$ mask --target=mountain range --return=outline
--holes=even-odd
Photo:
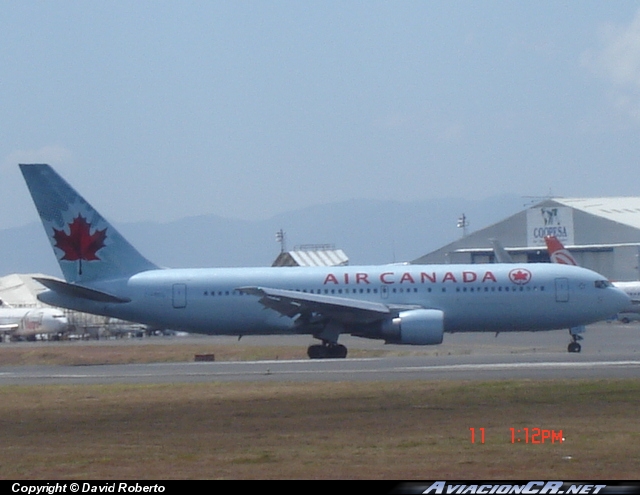
[[[215,215],[201,215],[164,223],[152,222],[114,223],[115,227],[147,258],[158,265],[175,268],[196,267],[270,266],[280,252],[280,246],[276,241],[276,231],[285,230],[287,248],[305,244],[332,244],[346,252],[351,265],[393,263],[413,260],[461,237],[463,230],[457,227],[458,218],[464,213],[469,223],[468,232],[475,231],[497,222],[525,208],[523,197],[506,195],[479,200],[469,200],[457,198],[437,199],[410,202],[361,199],[314,206],[277,215],[265,220],[253,221],[223,218]],[[20,227],[0,230],[0,276],[12,273],[42,273],[59,277],[61,273],[39,221]]]

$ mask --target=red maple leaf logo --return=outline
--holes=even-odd
[[[521,280],[526,280],[528,279],[528,275],[525,272],[519,271],[514,274],[514,280],[523,281]]]
[[[64,251],[64,256],[60,259],[72,261],[88,261],[101,260],[96,254],[98,250],[105,246],[104,241],[106,238],[106,228],[102,230],[96,230],[92,235],[90,232],[91,225],[87,222],[85,218],[79,214],[69,225],[69,235],[63,230],[58,230],[54,228],[54,238],[56,241],[56,247]]]
[[[512,282],[516,284],[521,285],[525,284],[529,282],[531,278],[531,272],[526,269],[517,269],[509,271],[509,277]]]

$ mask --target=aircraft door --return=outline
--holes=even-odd
[[[381,286],[380,289],[380,294],[382,299],[387,299],[389,294],[389,291],[387,286]]]
[[[173,307],[177,309],[185,308],[187,304],[186,296],[187,288],[186,284],[174,284],[172,294]]]
[[[555,280],[556,298],[556,302],[569,302],[569,282],[567,278],[556,278]]]

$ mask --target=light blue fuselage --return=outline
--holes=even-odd
[[[391,306],[410,306],[441,310],[444,314],[444,332],[488,331],[493,332],[550,330],[584,325],[610,317],[629,301],[625,294],[605,282],[600,274],[578,267],[548,264],[530,264],[522,266],[509,264],[489,264],[485,265],[401,265],[328,267],[192,269],[164,269],[144,271],[128,278],[91,284],[93,288],[131,299],[125,303],[104,303],[68,297],[49,291],[40,295],[43,301],[68,308],[130,320],[160,327],[209,334],[240,335],[294,333],[303,333],[292,319],[263,306],[259,296],[244,293],[237,288],[249,286],[289,290],[355,300],[371,301]],[[367,337],[367,327],[354,331]]]
[[[571,328],[574,341],[567,350],[578,352],[577,331],[584,325],[611,317],[631,303],[630,299],[597,273],[574,266],[550,264],[422,265],[387,265],[377,266],[198,269],[160,269],[140,253],[68,183],[47,164],[20,164],[21,170],[65,279],[35,278],[49,290],[38,295],[41,300],[52,305],[141,323],[157,327],[209,334],[243,335],[258,334],[310,334],[323,343],[308,348],[309,358],[345,358],[347,348],[337,343],[341,333],[410,345],[436,345],[442,342],[444,332],[484,332],[531,331]]]

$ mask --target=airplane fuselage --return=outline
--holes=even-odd
[[[271,288],[344,299],[381,303],[390,307],[425,308],[443,311],[444,332],[486,331],[491,332],[549,330],[587,324],[604,319],[615,314],[626,300],[626,296],[608,284],[596,273],[582,268],[563,265],[537,264],[520,266],[511,264],[487,265],[402,265],[327,267],[192,269],[172,269],[144,271],[127,279],[102,282],[91,287],[129,299],[123,303],[100,302],[68,297],[49,291],[39,297],[47,303],[161,327],[207,334],[241,335],[291,333],[309,333],[305,326],[296,325],[295,320],[264,307],[256,296],[238,289],[246,286]],[[376,338],[376,326],[361,326],[348,331]]]
[[[0,308],[0,329],[4,329],[5,333],[11,334],[12,336],[26,338],[34,337],[39,334],[56,334],[64,331],[68,329],[68,322],[66,317],[61,310],[53,308]]]

